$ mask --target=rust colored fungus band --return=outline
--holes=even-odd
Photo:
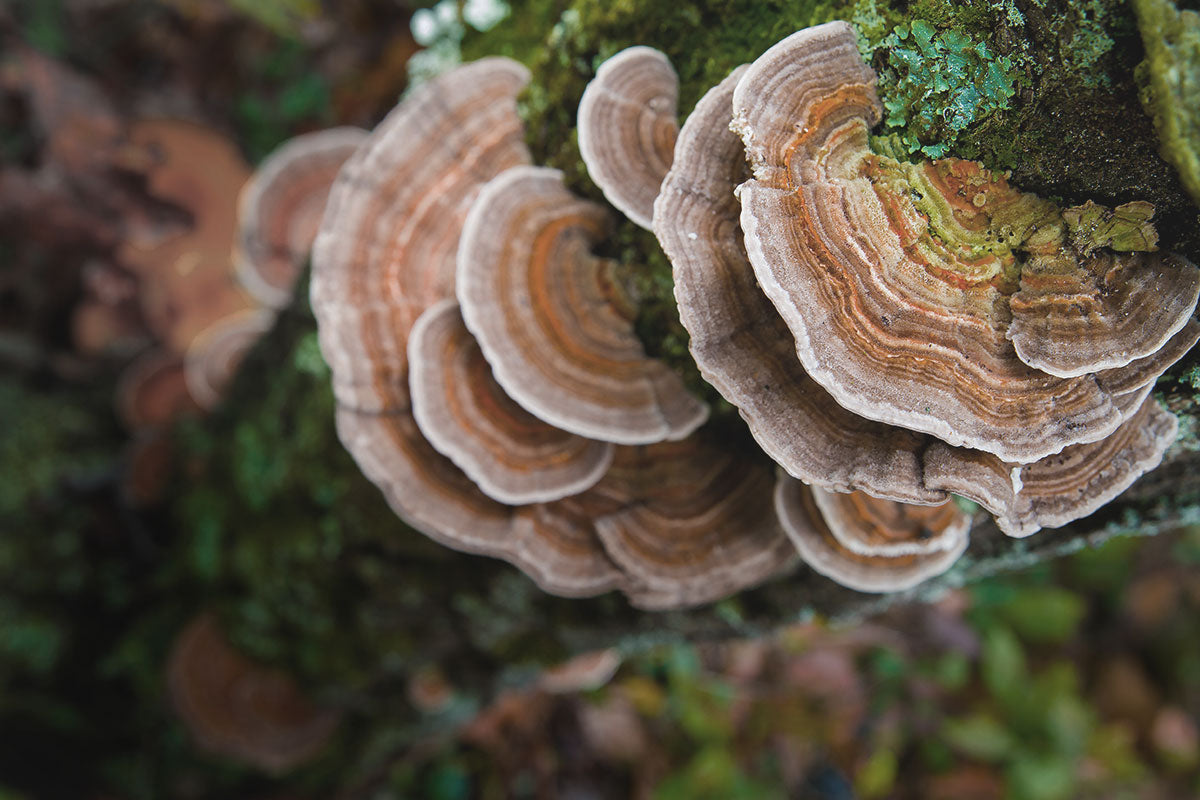
[[[503,503],[522,504],[553,500],[582,492],[600,479],[611,463],[614,445],[569,434],[532,416],[507,396],[495,381],[478,345],[464,325],[456,302],[448,299],[429,307],[413,326],[408,345],[413,412],[419,428],[433,446],[456,463],[487,495]]]
[[[273,772],[285,772],[317,754],[324,747],[338,725],[340,716],[336,711],[318,708],[304,696],[289,675],[251,662],[228,643],[212,615],[204,614],[194,619],[176,638],[167,666],[167,682],[173,705],[190,733],[203,748]]]
[[[602,208],[570,194],[557,170],[522,166],[498,176],[481,191],[467,218],[458,255],[458,297],[465,321],[504,390],[532,414],[557,427],[588,438],[623,444],[639,444],[684,438],[707,419],[707,407],[687,392],[679,376],[662,362],[647,356],[634,330],[628,300],[622,296],[611,275],[613,264],[592,254],[591,247],[607,233],[608,217]]]
[[[1001,530],[1013,537],[1028,536],[1043,527],[1056,527],[1089,514],[1116,497],[1143,474],[1157,466],[1178,430],[1176,417],[1160,408],[1153,398],[1145,398],[1139,410],[1112,435],[1098,442],[1075,445],[1033,464],[1005,463],[993,455],[935,443],[925,456],[928,483],[975,500],[994,514]]]
[[[634,46],[618,53],[603,63],[583,94],[579,105],[577,126],[580,152],[591,178],[613,205],[639,226],[650,230],[654,202],[662,180],[670,166],[677,131],[678,77],[666,56],[652,47]]]
[[[794,551],[783,533],[771,503],[772,477],[770,468],[735,455],[700,433],[683,441],[619,448],[609,473],[580,501],[585,503],[605,499],[612,509],[595,509],[596,528],[606,551],[635,584],[626,590],[635,606],[650,609],[686,607],[710,602],[755,585],[793,565]]]
[[[293,137],[266,157],[243,188],[238,203],[238,235],[235,242],[234,263],[239,281],[255,299],[269,307],[278,308],[288,304],[294,283],[307,262],[318,230],[329,191],[342,165],[366,139],[368,132],[355,127],[338,127]]]
[[[1006,335],[1012,319],[1009,298],[1023,286],[1036,283],[1039,263],[1077,257],[1064,243],[1064,221],[1054,205],[1010,188],[1002,177],[971,162],[950,159],[911,165],[869,152],[867,132],[880,116],[872,71],[861,62],[853,29],[845,23],[831,23],[796,33],[767,51],[742,77],[733,95],[734,126],[742,136],[756,178],[739,187],[746,248],[759,282],[795,336],[796,352],[808,373],[848,409],[869,418],[933,434],[947,442],[988,451],[1009,462],[1032,462],[1072,444],[1101,440],[1122,422],[1113,398],[1093,375],[1057,378],[1023,363]],[[1166,323],[1122,359],[1137,359],[1153,341],[1163,342],[1187,320],[1186,289],[1179,289]],[[1164,285],[1153,278],[1155,257],[1121,256],[1143,286]],[[1141,317],[1158,313],[1147,290],[1132,290]],[[1193,268],[1185,264],[1170,286],[1188,285]],[[1024,280],[1019,256],[1036,264]],[[1050,323],[1055,336],[1071,336]],[[1118,300],[1118,311],[1132,310]]]
[[[743,245],[734,188],[748,177],[741,140],[729,130],[733,89],[744,70],[743,65],[702,98],[680,131],[673,164],[655,206],[655,232],[672,265],[680,319],[690,335],[690,350],[704,378],[741,411],[760,447],[792,475],[807,483],[841,491],[861,489],[877,496],[918,503],[942,503],[948,495],[924,488],[919,457],[928,437],[910,431],[867,420],[845,410],[806,373],[797,359],[792,335],[758,286]]]
[[[197,335],[189,347],[184,360],[185,372],[188,391],[201,409],[210,410],[217,406],[247,352],[273,326],[275,315],[273,311],[258,309],[244,311],[221,319]]]
[[[893,557],[911,555],[927,555],[959,547],[971,528],[971,515],[961,511],[951,499],[935,506],[909,504],[876,498],[862,492],[842,493],[811,487],[814,502],[830,531],[842,546],[860,555]]]
[[[813,498],[812,491],[802,483],[781,473],[775,486],[774,499],[777,512],[784,529],[799,552],[802,560],[819,573],[843,585],[858,591],[883,593],[906,590],[949,569],[965,551],[969,538],[965,529],[957,539],[946,542],[947,548],[928,553],[889,556],[860,554],[848,547],[834,535]],[[927,507],[918,507],[917,514],[928,514]],[[902,517],[906,512],[896,510],[894,514]]]

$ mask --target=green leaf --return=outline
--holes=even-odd
[[[982,713],[978,713],[967,717],[946,720],[942,728],[942,735],[950,746],[961,753],[976,759],[991,762],[1001,762],[1014,750],[1015,742],[1009,731],[998,721],[992,717]]]
[[[994,697],[1003,702],[1017,699],[1028,690],[1029,677],[1024,654],[1019,641],[1010,629],[1000,626],[995,626],[984,632],[981,667],[984,681]]]

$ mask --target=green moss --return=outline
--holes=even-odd
[[[1168,0],[1133,0],[1147,58],[1138,72],[1144,86],[1143,99],[1148,113],[1153,117],[1163,156],[1175,166],[1185,187],[1195,201],[1200,205],[1200,112],[1200,23],[1200,13],[1190,10],[1180,10]]]

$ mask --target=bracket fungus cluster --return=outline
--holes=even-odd
[[[1200,270],[1176,255],[1113,251],[1154,244],[1109,225],[1097,225],[1081,244],[1080,219],[1114,216],[1091,205],[1063,212],[1047,201],[1018,191],[977,163],[948,158],[914,165],[871,152],[867,134],[881,116],[873,72],[861,61],[852,27],[837,21],[795,33],[737,71],[702,99],[681,130],[673,164],[655,206],[654,229],[673,266],[680,312],[700,371],[743,414],[761,447],[793,476],[815,486],[916,503],[941,502],[953,491],[983,504],[1009,535],[1024,535],[1089,514],[1158,463],[1174,436],[1176,422],[1147,397],[1155,379],[1196,343],[1200,328],[1191,318],[1200,288]],[[1143,224],[1144,208],[1128,209]]]
[[[799,556],[820,572],[861,591],[900,591],[947,569],[966,549],[971,519],[951,501],[951,491],[982,503],[1013,536],[1089,514],[1158,463],[1175,433],[1176,421],[1147,397],[1154,380],[1200,338],[1200,326],[1190,319],[1200,288],[1200,271],[1180,257],[1156,253],[1148,209],[1134,203],[1113,214],[1095,205],[1062,211],[976,164],[951,158],[914,165],[871,152],[867,134],[880,115],[872,71],[860,60],[851,26],[832,23],[796,33],[709,91],[680,129],[675,120],[677,77],[662,53],[635,46],[602,65],[579,108],[580,145],[589,172],[611,202],[637,224],[651,226],[673,266],[676,298],[700,372],[742,415],[768,459],[732,446],[704,424],[709,412],[668,366],[647,355],[633,328],[638,302],[624,292],[616,264],[596,254],[614,224],[605,209],[571,194],[557,171],[531,165],[515,104],[529,73],[508,59],[492,58],[457,68],[416,89],[357,148],[335,180],[314,247],[312,297],[323,353],[332,367],[341,440],[405,522],[447,546],[510,560],[550,592],[577,597],[619,589],[641,608],[674,608],[711,601],[788,570]]]
[[[680,607],[717,599],[790,566],[790,546],[770,507],[771,471],[722,451],[709,435],[694,432],[708,414],[672,371],[646,355],[633,331],[630,303],[612,277],[613,265],[591,252],[611,225],[604,210],[569,194],[557,172],[530,166],[514,101],[529,73],[507,59],[486,59],[451,71],[413,92],[378,128],[347,163],[335,183],[314,251],[312,297],[323,352],[333,368],[340,438],[406,523],[451,547],[509,559],[550,592],[577,597],[620,589],[642,608]]]

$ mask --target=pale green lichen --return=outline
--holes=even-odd
[[[1153,204],[1143,201],[1134,201],[1110,209],[1089,200],[1082,205],[1065,209],[1062,213],[1072,245],[1080,252],[1085,255],[1098,248],[1106,248],[1120,252],[1157,250],[1158,233],[1151,221],[1155,211]]]
[[[1109,9],[1105,0],[1083,0],[1072,5],[1074,29],[1069,40],[1063,48],[1063,61],[1083,86],[1093,88],[1110,85],[1110,77],[1100,68],[1104,58],[1112,49],[1115,43],[1108,33]]]
[[[1156,125],[1163,157],[1176,167],[1185,189],[1200,204],[1200,111],[1200,33],[1200,13],[1190,10],[1181,10],[1168,0],[1133,0],[1147,59],[1138,67],[1138,77],[1142,87],[1142,102]]]
[[[887,114],[884,122],[887,127],[901,132],[901,138],[908,152],[940,157],[951,151],[958,135],[983,117],[1008,108],[1015,91],[1012,60],[1005,56],[998,57],[984,44],[955,29],[940,31],[927,21],[919,19],[897,28],[879,45],[887,57],[880,78],[892,90],[882,98]]]

